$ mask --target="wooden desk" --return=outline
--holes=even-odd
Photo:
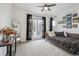
[[[15,34],[14,40],[15,38],[15,43],[11,42],[12,41],[0,41],[0,47],[7,46],[7,53],[8,55],[8,50],[9,50],[9,54],[11,57],[12,53],[12,44],[15,44],[15,54],[16,52],[16,31],[12,30],[14,29],[6,28],[8,29],[4,29],[0,30],[0,34],[6,35],[7,37],[13,34],[14,36]],[[11,40],[11,39],[12,38],[8,39]],[[7,38],[5,39],[7,40]],[[9,49],[8,48],[9,46]]]
[[[0,41],[0,47],[5,46],[7,46],[12,44],[12,42],[6,41]]]
[[[8,46],[7,47],[7,51],[6,55],[10,54],[8,55],[11,56],[12,54],[12,44],[14,43],[7,41],[0,41],[0,47]],[[9,50],[10,49],[9,53],[8,51],[8,47],[10,46]]]

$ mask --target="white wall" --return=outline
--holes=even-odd
[[[75,5],[77,6],[74,6],[65,10],[64,10],[60,12],[56,15],[57,17],[57,22],[56,26],[55,31],[64,31],[62,30],[69,32],[75,33],[79,33],[79,22],[78,24],[78,28],[67,29],[63,28],[63,25],[62,24],[58,24],[58,21],[62,20],[62,17],[67,13],[71,13],[71,14],[75,13],[73,12],[78,13],[78,18],[79,16],[79,5]],[[74,12],[74,10],[75,10],[75,11]]]
[[[2,29],[4,27],[10,27],[11,23],[12,15],[12,6],[13,5],[9,4],[4,3],[6,4],[0,3],[0,29]],[[6,47],[0,47],[0,56],[2,56],[6,54]],[[0,39],[1,41],[1,36]]]
[[[27,41],[26,40],[26,24],[27,26],[26,22],[27,24],[26,19],[26,11],[23,10],[19,8],[13,7],[13,20],[17,20],[20,24],[21,28],[20,31],[21,29],[21,34],[19,35],[21,35],[20,39],[21,37],[21,42]]]
[[[13,18],[14,20],[18,20],[20,22],[21,26],[21,35],[20,39],[21,37],[21,42],[27,41],[26,40],[26,32],[27,28],[26,30],[27,26],[27,18],[26,14],[30,14],[40,16],[40,14],[37,14],[30,11],[25,10],[21,8],[15,7],[14,5],[13,10]],[[46,31],[49,31],[49,21],[50,19],[47,15],[46,17]],[[42,15],[41,14],[41,16],[42,16]]]
[[[0,4],[0,29],[6,26],[8,26],[6,27],[10,26],[11,22],[12,14],[11,16],[12,12],[11,7],[12,9],[11,4],[5,4],[7,3],[4,4]]]
[[[46,30],[48,33],[50,26],[49,28],[50,24],[50,17],[48,15],[46,18]]]

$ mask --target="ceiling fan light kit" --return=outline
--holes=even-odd
[[[45,4],[42,6],[37,6],[39,7],[43,7],[43,10],[42,8],[41,12],[45,10],[45,11],[49,10],[47,11],[51,11],[51,9],[49,9],[49,7],[56,6],[56,4],[50,4],[52,5]]]
[[[44,10],[48,10],[48,7],[46,6],[45,5]]]

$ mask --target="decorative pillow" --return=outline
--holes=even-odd
[[[52,37],[56,36],[54,32],[55,31],[51,31],[47,33],[50,35],[48,36]]]
[[[48,32],[47,33],[46,31],[45,36],[48,36]]]
[[[71,37],[71,33],[67,33],[67,37]]]
[[[67,33],[68,32],[64,31],[64,36],[67,37]]]
[[[4,35],[0,34],[0,41],[3,40],[3,36]]]
[[[64,30],[63,32],[54,32],[56,36],[64,36],[65,38],[64,34]]]

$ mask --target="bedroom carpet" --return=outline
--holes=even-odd
[[[48,42],[47,42],[43,39],[39,40],[37,40],[26,42],[28,43],[19,44],[17,47],[16,57],[17,56],[72,56],[72,54],[59,47],[58,47],[55,45],[51,44]]]

